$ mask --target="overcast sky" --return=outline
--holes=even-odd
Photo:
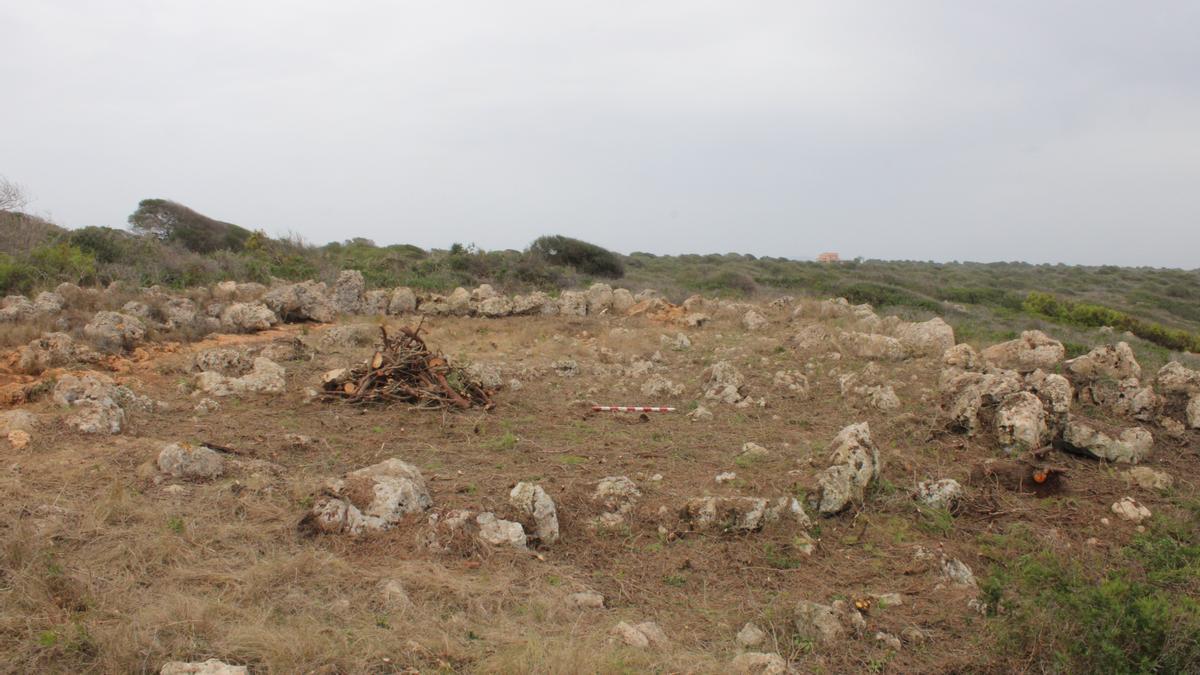
[[[321,243],[354,237],[429,247],[473,242],[484,248],[523,248],[538,235],[561,232],[625,252],[737,252],[803,258],[828,250],[867,258],[1054,262],[1200,268],[1200,1],[822,2],[524,2],[352,2],[0,0],[0,174],[23,184],[35,199],[30,208],[66,226],[122,226],[141,198],[171,198],[215,218]]]

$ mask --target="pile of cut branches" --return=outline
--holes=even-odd
[[[450,365],[445,357],[431,351],[419,335],[421,324],[415,328],[401,327],[398,336],[389,336],[386,328],[381,326],[381,340],[369,362],[351,368],[332,371],[323,376],[323,400],[339,400],[355,404],[400,402],[426,408],[467,408],[478,406],[488,409],[494,407],[493,393],[471,377],[463,368]]]

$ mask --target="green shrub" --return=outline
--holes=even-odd
[[[594,244],[559,235],[538,237],[529,247],[529,253],[556,265],[573,267],[581,273],[610,278],[621,278],[624,274],[624,267],[619,257],[614,253]]]
[[[1200,336],[1180,329],[1176,329],[1145,321],[1116,310],[1098,305],[1062,299],[1047,293],[1030,292],[1023,304],[1023,308],[1028,313],[1045,317],[1066,324],[1089,327],[1110,326],[1118,330],[1129,331],[1142,338],[1171,350],[1200,352]]]
[[[236,225],[215,220],[173,201],[161,199],[147,199],[140,202],[136,211],[128,217],[129,224],[136,230],[155,237],[163,241],[176,242],[188,250],[199,253],[208,253],[219,250],[242,251],[252,235],[251,231]]]
[[[980,585],[998,631],[1000,651],[1009,657],[1016,652],[1024,666],[1034,671],[1151,673],[1160,672],[1197,672],[1200,668],[1200,547],[1197,538],[1197,521],[1194,516],[1188,522],[1156,519],[1150,532],[1139,535],[1108,564],[1091,566],[1078,557],[1055,554],[1038,547],[1034,535],[1019,531],[991,539],[1006,550]],[[1095,569],[1109,570],[1100,575]]]

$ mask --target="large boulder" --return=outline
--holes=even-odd
[[[1200,429],[1200,394],[1196,394],[1191,396],[1185,410],[1187,425],[1191,428],[1196,429]]]
[[[450,295],[445,298],[445,302],[448,313],[455,316],[467,316],[471,311],[471,293],[462,287],[456,287]]]
[[[17,359],[17,370],[23,373],[37,375],[48,369],[64,366],[76,358],[79,349],[71,336],[65,333],[58,332],[45,334],[19,349]]]
[[[1167,395],[1191,395],[1200,393],[1200,371],[1193,370],[1185,367],[1177,361],[1171,361],[1162,367],[1158,372],[1156,378],[1156,387],[1160,393]]]
[[[586,316],[588,309],[588,297],[586,293],[579,291],[565,291],[559,296],[558,303],[559,314],[566,316]]]
[[[955,344],[955,340],[953,328],[938,316],[925,322],[913,323],[901,323],[894,331],[895,336],[910,355],[919,357],[924,356],[938,357],[942,355]]]
[[[43,291],[36,296],[33,303],[36,314],[48,315],[55,314],[63,310],[66,303],[64,297],[57,292]]]
[[[196,325],[199,315],[199,309],[195,302],[188,298],[180,298],[172,297],[163,302],[160,309],[166,325],[172,329],[179,329]]]
[[[68,374],[58,378],[52,396],[56,404],[70,408],[73,412],[65,420],[67,426],[83,433],[92,434],[119,434],[123,428],[125,423],[125,411],[120,402],[133,394],[122,390],[113,383],[111,379],[97,374],[88,374],[81,377]]]
[[[365,283],[362,273],[357,270],[342,270],[334,286],[332,296],[332,304],[335,311],[342,314],[356,314],[360,312],[365,290]]]
[[[626,289],[622,288],[618,288],[613,291],[612,308],[613,312],[619,316],[623,316],[636,304],[632,293]]]
[[[544,292],[537,291],[528,295],[518,295],[513,297],[513,308],[511,313],[514,315],[531,315],[547,313],[543,309],[550,308],[554,309],[553,313],[557,313],[557,303]]]
[[[842,332],[839,337],[839,343],[846,352],[855,357],[874,360],[890,360],[895,361],[904,359],[908,356],[903,345],[898,339],[881,334],[857,332]]]
[[[390,294],[387,290],[378,289],[365,292],[360,309],[360,313],[370,316],[382,316],[388,314],[388,310],[390,303]]]
[[[811,505],[822,515],[832,515],[843,511],[853,503],[861,503],[870,484],[879,478],[880,466],[878,449],[871,440],[869,425],[865,422],[848,426],[841,430],[829,447],[830,466],[817,475],[817,488],[810,496]]]
[[[477,304],[476,311],[480,316],[495,318],[507,316],[513,313],[513,302],[506,297],[497,295],[482,300]]]
[[[1123,429],[1115,438],[1092,425],[1076,420],[1069,420],[1063,434],[1064,447],[1067,451],[1113,462],[1135,464],[1145,459],[1151,454],[1153,447],[1153,437],[1150,432],[1140,427]]]
[[[614,291],[608,284],[596,283],[590,287],[586,293],[587,299],[587,314],[599,314],[607,312],[612,309],[614,300]]]
[[[995,425],[998,440],[1004,447],[1025,450],[1040,448],[1047,437],[1046,415],[1041,400],[1034,394],[1026,391],[1022,391],[1007,396],[996,412]]]
[[[25,296],[19,295],[7,296],[0,301],[0,323],[25,321],[34,317],[37,312],[33,303],[28,300]]]
[[[410,287],[398,287],[392,291],[387,310],[388,314],[395,315],[409,314],[415,312],[417,307],[417,299],[415,294]]]
[[[84,334],[96,347],[108,351],[119,351],[130,350],[137,346],[146,336],[146,330],[142,321],[135,317],[113,311],[102,311],[95,314],[91,322],[84,326]]]
[[[280,286],[269,291],[262,298],[262,302],[284,322],[293,323],[310,321],[324,323],[332,322],[336,317],[337,312],[334,306],[326,296],[326,284],[309,280],[303,282]]]
[[[943,372],[941,388],[942,394],[942,413],[950,430],[974,435],[981,426],[980,413],[986,410],[992,410],[1010,395],[1022,390],[1023,384],[1021,377],[1014,371],[998,370],[985,373],[958,370],[953,368]]]
[[[246,333],[262,331],[270,328],[279,321],[272,310],[260,303],[234,303],[224,308],[219,319],[224,330],[229,332]]]
[[[942,353],[942,363],[949,368],[955,368],[963,370],[977,370],[982,366],[981,358],[974,348],[970,345],[966,343],[962,343],[951,346]]]
[[[1098,347],[1087,353],[1065,363],[1066,370],[1074,376],[1083,380],[1094,380],[1100,378],[1119,380],[1141,377],[1141,368],[1130,346],[1125,342],[1120,342],[1115,345],[1106,345]]]
[[[303,523],[318,532],[359,534],[366,531],[389,530],[407,514],[424,512],[432,507],[432,501],[422,474],[415,466],[396,458],[391,459],[351,472],[341,478],[329,481],[315,500]]]
[[[1021,373],[1028,373],[1037,369],[1052,370],[1064,360],[1065,349],[1062,343],[1037,330],[1023,331],[1019,338],[987,347],[983,350],[981,355],[985,361],[1000,368],[1015,370]]]

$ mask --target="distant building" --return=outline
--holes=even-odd
[[[833,263],[840,262],[840,255],[836,252],[825,252],[818,255],[817,260],[818,262],[827,263]]]

